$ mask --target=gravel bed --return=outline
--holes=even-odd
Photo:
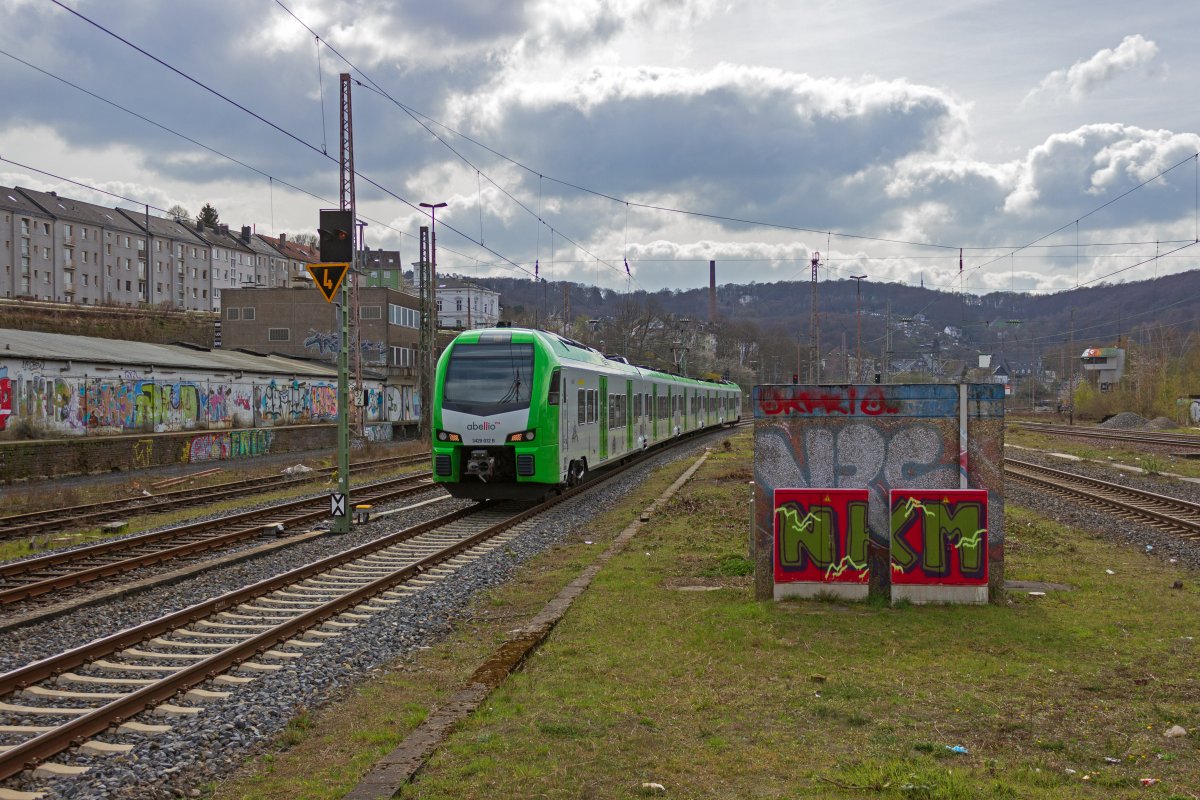
[[[1130,487],[1200,503],[1200,480],[1188,480],[1161,475],[1151,476],[1094,461],[1065,459],[1047,455],[1039,450],[1008,447],[1005,454],[1015,459],[1083,475]],[[1169,465],[1165,469],[1171,471]]]
[[[1101,535],[1115,544],[1132,548],[1149,556],[1166,560],[1175,559],[1175,563],[1192,570],[1200,570],[1200,543],[1190,542],[1142,523],[1122,519],[1108,512],[1087,507],[1076,502],[1048,494],[1015,480],[1007,480],[1006,485],[1006,502],[1022,505],[1058,522]],[[1010,449],[1009,454],[1018,459],[1131,487],[1200,503],[1200,482],[1157,476],[1146,476],[1091,462],[1077,462],[1047,456],[1036,451]]]
[[[172,732],[147,738],[127,756],[99,758],[75,754],[60,756],[56,761],[89,765],[92,769],[80,779],[34,779],[21,776],[4,783],[14,789],[51,789],[56,799],[201,797],[199,785],[226,777],[244,760],[271,741],[301,709],[315,709],[413,649],[431,645],[446,635],[477,593],[507,581],[521,564],[572,536],[602,509],[610,508],[643,482],[649,472],[694,456],[723,433],[658,457],[620,477],[612,479],[587,496],[560,505],[525,525],[521,536],[402,603],[313,650],[278,672],[260,674],[253,682],[235,690],[235,698],[213,704],[195,718],[171,718]],[[448,512],[456,500],[414,513],[373,523],[367,533],[316,539],[282,554],[239,564],[117,603],[68,615],[35,632],[21,631],[0,637],[0,654],[18,652],[19,658],[5,657],[6,662],[24,663],[295,566],[424,519]],[[137,741],[122,735],[120,742]]]
[[[261,545],[265,540],[262,536],[245,540],[240,543],[211,552],[144,567],[115,576],[114,580],[129,582],[171,571],[203,560],[230,555]],[[150,529],[119,536],[111,536],[33,553],[3,562],[10,564],[104,544],[163,530],[180,525],[206,521],[228,515],[229,510],[207,514],[197,514],[173,525]],[[104,579],[51,593],[31,600],[23,604],[22,608],[30,610],[72,599],[95,592],[99,588],[108,586],[112,583]],[[298,496],[287,500],[273,499],[257,499],[253,496],[240,499],[245,504],[237,510],[241,513],[268,508],[299,499],[324,500],[328,497],[329,489],[315,493]],[[416,495],[389,507],[398,507],[441,494],[441,490],[431,489],[429,494]],[[0,673],[9,669],[3,653],[0,653]],[[138,512],[134,509],[129,516],[136,516]],[[4,636],[0,634],[0,643]]]

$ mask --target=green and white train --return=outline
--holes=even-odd
[[[432,410],[434,479],[454,496],[473,499],[536,499],[557,488],[579,484],[588,475],[643,449],[689,431],[737,423],[741,414],[741,391],[735,383],[698,380],[630,365],[622,358],[608,357],[585,345],[546,331],[500,327],[460,333],[444,351],[437,364]]]

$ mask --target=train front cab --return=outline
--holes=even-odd
[[[537,499],[559,483],[558,452],[562,380],[560,371],[549,359],[535,335],[505,330],[466,333],[455,340],[439,361],[434,395],[433,450],[434,481],[443,485],[452,496],[470,499],[514,498]]]

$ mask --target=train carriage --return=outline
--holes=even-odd
[[[703,381],[630,365],[624,359],[608,357],[587,346],[550,332],[513,328],[494,328],[463,332],[446,348],[437,365],[432,410],[434,479],[455,496],[474,499],[536,499],[553,489],[575,485],[589,475],[635,452],[686,432],[740,420],[740,388],[733,383]]]

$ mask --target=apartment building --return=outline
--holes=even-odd
[[[288,239],[286,234],[281,234],[277,237],[271,237],[263,235],[257,236],[262,240],[277,251],[286,262],[282,286],[290,288],[299,287],[312,287],[312,280],[307,270],[308,264],[320,262],[318,249]]]
[[[500,317],[500,293],[456,278],[438,279],[436,293],[439,328],[476,329],[494,326]]]
[[[24,297],[41,300],[51,300],[50,289],[56,244],[53,235],[55,219],[14,188],[0,187],[0,240],[4,244],[0,254],[0,290],[5,298]]]
[[[255,252],[237,236],[230,234],[228,225],[219,224],[214,228],[197,221],[190,229],[195,236],[206,245],[210,253],[210,286],[211,310],[218,313],[221,309],[223,291],[255,285]]]
[[[124,209],[117,209],[148,238],[150,292],[155,304],[168,304],[179,309],[210,311],[209,271],[210,265],[208,249],[192,232],[188,226],[175,220],[142,214]]]
[[[55,192],[46,192],[18,187],[18,191],[56,220],[54,231],[54,245],[51,249],[52,274],[44,277],[41,286],[48,290],[49,299],[68,303],[93,304],[99,302],[129,304],[152,303],[147,271],[146,237],[143,231],[115,209],[60,196]],[[43,291],[34,291],[41,297]]]

